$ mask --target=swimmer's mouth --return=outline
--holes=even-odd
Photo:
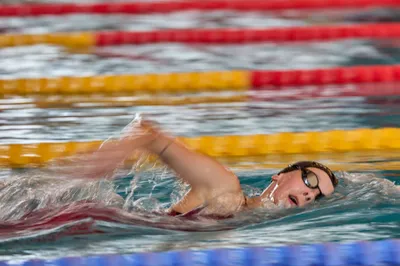
[[[298,202],[297,197],[293,196],[294,195],[289,195],[289,199],[294,205],[298,206]]]

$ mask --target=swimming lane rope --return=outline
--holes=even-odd
[[[113,45],[157,43],[166,42],[219,44],[265,42],[328,41],[348,39],[366,39],[395,38],[400,37],[400,23],[371,23],[369,24],[329,25],[319,26],[305,26],[278,28],[227,28],[205,29],[174,29],[143,31],[111,31],[89,32],[59,33],[37,34],[6,34],[0,35],[0,47],[40,44],[52,44],[78,48],[87,47]]]
[[[288,132],[265,135],[202,136],[187,138],[182,137],[177,139],[187,145],[191,148],[214,157],[256,156],[260,156],[274,154],[306,154],[330,152],[379,151],[396,150],[400,149],[400,128],[381,128],[377,129],[336,130],[321,132],[302,132],[296,133]],[[91,141],[89,142],[65,142],[25,144],[6,144],[0,145],[0,165],[15,167],[20,167],[28,165],[41,165],[52,159],[60,157],[73,155],[77,152],[92,151],[99,147],[102,141]]]
[[[208,0],[204,1],[171,0],[167,1],[135,2],[93,3],[71,4],[66,3],[54,4],[22,4],[6,5],[0,6],[0,16],[31,16],[54,15],[61,15],[78,13],[107,14],[133,14],[162,13],[192,10],[206,11],[219,10],[254,11],[272,11],[294,9],[333,9],[338,8],[342,9],[355,8],[382,7],[396,7],[400,6],[400,2],[396,0],[314,0],[270,0],[266,1],[252,0]]]
[[[327,68],[307,70],[277,70],[243,71],[238,70],[228,71],[195,72],[183,73],[147,74],[91,76],[87,77],[65,77],[30,79],[6,79],[0,80],[0,95],[44,94],[48,95],[60,93],[74,94],[111,93],[122,92],[136,94],[159,94],[214,91],[238,91],[243,92],[253,90],[276,89],[274,90],[284,89],[289,86],[328,85],[382,83],[395,83],[400,81],[400,65],[378,65],[376,66],[360,66]],[[399,94],[398,86],[386,87],[384,95]],[[370,92],[366,92],[365,95],[379,95],[379,86],[367,88]],[[349,90],[348,95],[363,95]]]
[[[138,96],[133,94],[126,93],[97,95],[99,94],[62,94],[40,95],[31,95],[27,98],[21,98],[9,100],[12,95],[0,99],[0,107],[4,110],[20,110],[28,108],[79,108],[81,109],[99,107],[99,108],[116,107],[149,106],[170,106],[200,104],[211,103],[243,103],[247,102],[250,104],[258,102],[264,102],[282,100],[297,100],[313,98],[329,98],[352,97],[385,96],[399,95],[400,82],[396,83],[382,83],[352,84],[336,85],[297,87],[280,87],[280,91],[273,88],[259,93],[251,90],[242,92],[181,94],[171,95],[162,95],[150,94]]]
[[[90,265],[102,265],[106,266],[111,265],[125,266],[136,265],[148,266],[153,265],[163,265],[167,266],[182,265],[225,266],[223,265],[242,266],[255,266],[270,265],[293,266],[297,265],[306,266],[318,265],[323,266],[333,265],[338,266],[356,265],[365,266],[375,265],[396,266],[400,265],[400,240],[394,239],[389,239],[378,241],[368,241],[348,243],[328,243],[301,245],[292,245],[277,247],[257,247],[235,248],[225,248],[202,250],[196,250],[170,251],[158,253],[139,253],[128,255],[97,255],[85,257],[68,257],[44,260],[38,259],[16,263],[0,262],[3,266],[14,265],[36,266],[49,265],[59,266]]]

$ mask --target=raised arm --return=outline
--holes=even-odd
[[[197,152],[190,149],[172,137],[166,134],[161,132],[150,125],[153,130],[152,134],[155,136],[154,141],[151,142],[145,147],[151,152],[158,155],[163,162],[176,172],[176,174],[186,182],[191,185],[192,189],[223,190],[232,190],[240,188],[240,184],[236,175],[221,164],[216,160],[210,157]],[[146,127],[149,127],[149,123],[145,121]]]
[[[241,189],[239,181],[236,175],[221,164],[216,160],[210,157],[194,151],[186,147],[172,137],[162,132],[146,121],[140,121],[133,125],[129,132],[122,137],[112,141],[106,142],[96,151],[86,155],[76,162],[72,168],[68,168],[62,174],[66,176],[82,178],[103,178],[112,177],[114,170],[128,158],[137,149],[141,149],[155,154],[181,178],[192,187],[190,190],[180,202],[173,207],[174,210],[183,213],[191,210],[205,203],[208,203],[218,197],[223,195],[235,209],[241,203],[237,199],[241,200]],[[228,194],[234,197],[227,198]]]
[[[150,133],[155,136],[154,140],[147,145],[146,149],[153,153],[157,154],[163,162],[169,166],[177,175],[190,185],[190,191],[176,204],[172,208],[173,211],[180,213],[185,213],[205,204],[213,209],[217,207],[219,216],[228,215],[237,210],[241,205],[243,197],[241,187],[238,179],[236,175],[221,164],[216,160],[210,157],[194,151],[186,147],[172,137],[165,134],[150,126]],[[149,128],[145,121],[145,127]],[[223,206],[221,210],[221,200]]]

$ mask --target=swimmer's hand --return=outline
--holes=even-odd
[[[123,164],[136,150],[143,150],[147,151],[148,147],[154,142],[158,135],[158,129],[149,122],[147,121],[141,121],[134,124],[129,124],[121,138],[110,139],[102,143],[98,150],[90,153],[83,154],[70,165],[61,170],[59,174],[64,177],[75,178],[97,179],[108,178],[113,178],[115,170]]]
[[[141,135],[151,135],[155,137],[156,137],[161,134],[163,134],[160,129],[158,125],[157,125],[153,122],[149,120],[143,119],[139,119],[136,124],[134,124],[128,132],[127,136],[130,137],[135,137]]]

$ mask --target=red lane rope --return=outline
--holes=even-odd
[[[380,23],[376,24],[335,25],[324,26],[276,28],[264,29],[228,29],[181,29],[134,32],[125,31],[95,32],[96,45],[99,46],[128,44],[138,44],[164,42],[199,43],[221,43],[260,42],[264,41],[279,42],[302,41],[326,41],[339,39],[358,38],[393,38],[400,37],[400,23]]]
[[[356,84],[326,85],[316,86],[312,85],[304,87],[282,87],[279,91],[273,88],[264,87],[261,92],[259,89],[250,95],[248,99],[252,101],[269,101],[292,100],[297,100],[313,98],[333,98],[356,97],[385,96],[393,96],[400,95],[400,82],[392,82],[388,83],[378,83]]]
[[[5,5],[0,7],[0,16],[30,16],[53,15],[60,15],[78,13],[110,14],[115,13],[135,14],[156,13],[163,13],[190,10],[200,10],[204,11],[228,9],[242,11],[257,11],[278,10],[293,9],[352,8],[379,7],[400,7],[400,1],[396,0],[269,0],[265,1],[257,0],[208,0],[198,1],[182,0],[180,1],[129,2],[105,3],[69,4],[27,4]]]
[[[379,65],[375,66],[367,66],[341,67],[325,69],[299,70],[290,70],[276,71],[272,70],[260,71],[251,71],[251,85],[254,90],[259,90],[275,88],[276,89],[285,89],[285,86],[298,86],[317,85],[340,84],[352,84],[375,83],[383,83],[400,82],[400,65],[395,65],[391,66],[385,65]]]

